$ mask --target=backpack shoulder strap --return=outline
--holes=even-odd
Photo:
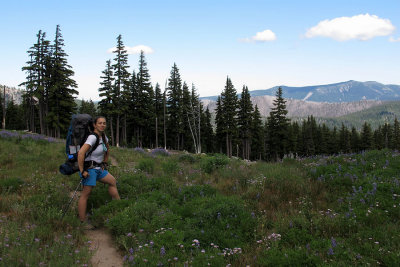
[[[99,137],[96,133],[92,132],[94,133],[91,133],[88,137],[91,135],[94,135],[96,137],[96,141],[95,143],[91,148],[87,155],[88,156],[90,156],[95,149],[96,151],[97,146],[98,147],[100,140],[99,141]]]

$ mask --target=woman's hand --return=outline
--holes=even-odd
[[[85,170],[82,172],[82,177],[85,178],[89,177],[89,173]]]

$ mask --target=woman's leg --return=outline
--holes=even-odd
[[[116,185],[116,180],[109,172],[105,177],[99,180],[101,182],[109,185],[108,190],[109,193],[113,200],[114,199],[120,199]]]
[[[92,186],[83,186],[83,191],[82,189],[81,195],[78,202],[78,208],[79,218],[81,222],[85,221],[86,219],[86,213],[87,205],[87,201],[92,189]]]

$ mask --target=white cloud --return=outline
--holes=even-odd
[[[141,50],[142,51],[146,54],[150,54],[154,53],[154,51],[151,47],[143,45],[139,45],[132,47],[126,46],[124,47],[127,52],[127,54],[140,54]],[[112,52],[116,50],[116,47],[114,47],[107,50],[107,53],[114,53]]]
[[[256,35],[249,38],[242,39],[242,41],[247,42],[262,42],[273,41],[277,39],[277,38],[274,32],[268,29],[265,30],[261,32],[257,32]]]
[[[391,36],[389,39],[390,42],[400,42],[400,36],[399,38],[395,38]]]
[[[340,17],[329,20],[324,20],[320,22],[315,26],[307,30],[305,35],[307,38],[311,38],[319,36],[331,38],[338,41],[345,41],[353,39],[356,39],[364,41],[371,39],[378,36],[386,36],[391,34],[394,32],[395,28],[389,19],[382,19],[375,15],[371,15],[367,14],[362,14],[351,17]]]

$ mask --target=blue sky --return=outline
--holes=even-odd
[[[54,40],[56,25],[60,25],[65,43],[65,50],[68,55],[68,62],[73,68],[78,86],[79,98],[97,100],[100,76],[107,60],[115,56],[108,51],[116,45],[116,38],[121,33],[125,46],[132,52],[129,56],[130,71],[137,69],[139,55],[135,53],[140,45],[148,51],[146,57],[153,85],[158,81],[163,89],[174,61],[180,70],[182,79],[189,84],[194,84],[201,96],[219,95],[224,87],[228,75],[239,92],[244,84],[251,90],[266,89],[276,85],[299,86],[334,83],[350,80],[367,81],[376,81],[387,84],[400,84],[400,0],[331,0],[319,1],[259,0],[167,1],[148,0],[144,1],[77,1],[73,0],[65,1],[17,1],[2,1],[0,13],[0,84],[15,86],[24,81],[26,75],[20,70],[28,59],[26,51],[36,42],[36,35],[39,30],[45,31],[49,40]]]

